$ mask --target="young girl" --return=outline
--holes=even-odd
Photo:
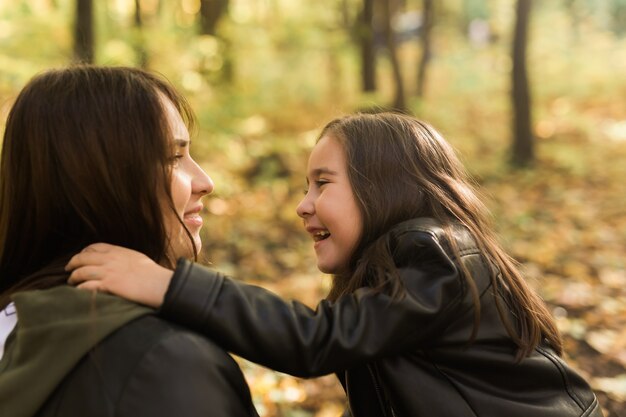
[[[305,378],[336,372],[346,392],[352,416],[456,416],[531,417],[602,416],[597,400],[587,383],[561,360],[562,343],[554,321],[541,300],[525,282],[512,259],[501,249],[489,227],[484,209],[451,147],[432,127],[412,118],[394,114],[359,114],[332,121],[323,130],[311,154],[307,170],[308,190],[297,211],[313,241],[319,269],[335,276],[330,294],[313,311],[297,301],[288,302],[265,290],[239,282],[181,259],[174,273],[147,261],[137,252],[102,244],[93,245],[74,257],[66,268],[74,270],[69,281],[88,288],[111,292],[159,308],[162,315],[209,336],[231,352],[276,370]]]

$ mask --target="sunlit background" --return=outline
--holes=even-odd
[[[592,382],[608,417],[626,416],[626,185],[626,0],[533,0],[525,49],[531,102],[528,140],[535,152],[521,163],[513,151],[512,56],[517,7],[531,4],[524,0],[456,0],[4,0],[0,2],[0,107],[2,124],[15,95],[31,76],[50,67],[67,65],[80,58],[104,65],[141,66],[163,74],[188,97],[198,116],[199,128],[194,137],[193,153],[216,183],[216,190],[206,203],[203,260],[238,278],[263,285],[313,306],[328,288],[328,279],[316,271],[311,244],[302,231],[294,209],[303,192],[306,157],[321,127],[331,119],[350,112],[401,109],[435,125],[455,147],[483,190],[501,238],[553,309],[565,338],[569,360]],[[240,360],[261,416],[321,417],[338,415],[343,407],[342,391],[332,377],[305,381],[270,371]]]

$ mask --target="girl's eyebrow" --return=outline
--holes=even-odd
[[[323,174],[332,175],[337,175],[337,172],[328,168],[324,167],[320,167],[320,168],[313,169],[310,173],[311,178],[312,177],[317,177]]]

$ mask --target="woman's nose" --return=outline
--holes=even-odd
[[[193,192],[204,195],[209,194],[214,190],[214,185],[213,181],[209,176],[200,166],[196,164],[196,173],[194,177],[194,183]]]

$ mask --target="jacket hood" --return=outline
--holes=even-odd
[[[14,294],[13,298],[18,317],[17,326],[7,340],[5,353],[0,362],[0,415],[19,417],[33,416],[63,379],[90,350],[110,334],[125,324],[152,311],[146,308],[114,296],[76,289],[69,286],[61,286],[47,290],[27,291]]]

